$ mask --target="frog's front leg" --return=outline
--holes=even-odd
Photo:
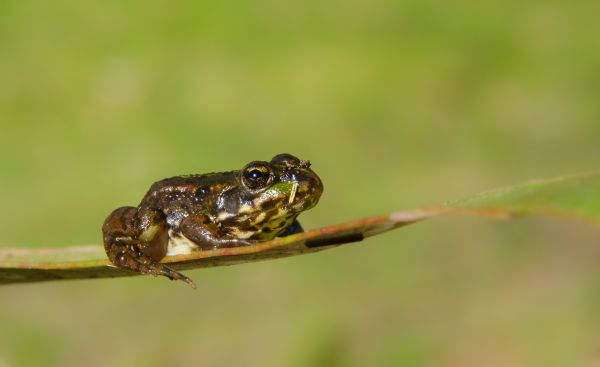
[[[208,216],[204,214],[192,214],[183,219],[180,225],[180,228],[183,235],[197,245],[203,250],[209,250],[227,247],[235,247],[251,245],[254,241],[242,239],[234,237],[236,234],[224,234],[216,223],[210,220]]]
[[[290,235],[304,232],[304,231],[301,225],[296,218],[283,232],[278,235],[278,237],[283,237],[288,236]]]
[[[105,221],[102,230],[105,250],[111,262],[116,266],[144,274],[162,275],[174,280],[182,280],[195,288],[196,286],[191,279],[159,262],[167,254],[168,232],[164,214],[157,210],[147,210],[141,211],[133,207],[121,207],[112,212]]]

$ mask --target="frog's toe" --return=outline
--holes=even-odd
[[[120,251],[109,251],[108,254],[111,261],[115,266],[143,274],[147,274],[157,276],[164,276],[172,280],[182,280],[196,290],[196,284],[189,278],[165,265],[155,261],[146,256],[133,245],[125,248],[127,249]]]
[[[191,286],[192,288],[196,289],[196,286],[192,279],[173,269],[163,264],[154,262],[146,258],[137,258],[139,265],[135,270],[139,272],[144,274],[148,274],[156,276],[164,276],[172,280],[179,280],[184,282]]]
[[[172,280],[179,280],[184,282],[191,286],[194,290],[195,289],[197,288],[193,280],[179,272],[161,264],[156,264],[160,266],[160,274],[156,274],[158,275],[162,275],[167,277]]]
[[[144,274],[148,274],[156,276],[164,276],[172,280],[179,280],[184,282],[191,286],[192,288],[196,289],[196,285],[190,278],[175,270],[163,264],[155,262],[143,256],[136,259],[139,265],[135,270],[139,272]]]

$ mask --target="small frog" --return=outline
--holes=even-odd
[[[193,280],[159,262],[167,255],[230,247],[244,246],[304,231],[296,218],[301,212],[316,206],[323,190],[323,185],[319,177],[311,170],[309,161],[301,160],[290,154],[278,154],[269,161],[252,161],[237,171],[181,176],[164,179],[153,184],[138,207],[122,207],[115,210],[106,219],[102,228],[105,251],[113,265],[144,274],[162,275],[174,280],[182,280],[195,288]]]

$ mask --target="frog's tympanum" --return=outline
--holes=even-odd
[[[154,183],[137,207],[121,207],[112,212],[105,221],[102,229],[105,250],[111,262],[116,266],[144,274],[162,275],[174,280],[182,280],[193,286],[193,282],[186,276],[160,263],[166,255],[187,253],[198,251],[249,245],[257,242],[301,232],[302,228],[296,219],[300,213],[315,206],[324,188],[320,179],[311,169],[309,161],[299,159],[289,154],[278,154],[270,162],[258,161],[251,162],[238,171],[172,177]]]

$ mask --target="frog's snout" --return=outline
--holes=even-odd
[[[299,167],[300,168],[308,169],[311,166],[311,162],[308,160],[300,160]]]
[[[280,169],[279,173],[275,175],[280,177],[282,181],[286,181],[293,184],[287,198],[287,204],[297,206],[303,202],[305,206],[311,207],[315,205],[322,193],[323,189],[323,185],[319,177],[314,171],[310,169],[311,163],[309,160],[302,160],[290,154],[285,153],[274,156],[270,163],[273,164],[276,170]]]
[[[310,197],[318,200],[323,190],[323,185],[318,175],[309,169],[300,169],[295,172],[295,182],[298,184],[295,195],[302,197]]]

